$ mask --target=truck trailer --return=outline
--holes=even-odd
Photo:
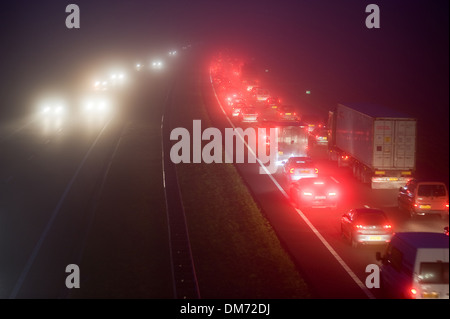
[[[380,105],[370,104],[356,104],[338,104],[334,110],[329,111],[328,126],[328,143],[329,159],[337,161],[339,167],[347,166],[351,168],[356,179],[363,183],[369,184],[374,189],[397,189],[405,184],[414,177],[416,162],[416,134],[417,120],[408,116]]]

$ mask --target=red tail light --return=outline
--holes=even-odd
[[[412,298],[416,298],[417,293],[417,289],[415,289],[414,287],[410,289],[410,294]]]
[[[390,229],[393,227],[389,224],[387,224],[382,227],[385,229]]]
[[[357,224],[356,226],[355,224],[355,228],[359,229],[363,229],[365,227],[363,225]]]

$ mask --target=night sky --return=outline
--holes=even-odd
[[[71,2],[42,0],[38,1],[13,1],[2,5],[0,16],[2,58],[0,62],[2,85],[0,90],[2,98],[1,111],[22,110],[21,106],[31,103],[35,94],[41,90],[74,87],[91,69],[100,68],[109,61],[128,59],[132,63],[139,58],[148,58],[153,54],[191,43],[205,48],[226,47],[256,58],[271,66],[283,80],[305,83],[329,102],[361,100],[384,104],[410,113],[427,121],[436,121],[448,136],[449,34],[448,1],[363,1],[359,0],[327,1],[242,1],[160,1],[100,0],[74,1],[81,9],[81,29],[65,28],[66,6]],[[381,9],[381,29],[367,29],[365,8],[368,3],[376,3]]]

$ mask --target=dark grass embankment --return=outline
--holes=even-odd
[[[257,298],[289,299],[294,298],[310,298],[308,288],[296,268],[289,255],[282,246],[275,232],[254,200],[233,164],[177,164],[177,170],[187,221],[192,250],[199,286],[201,298],[219,298],[234,299]],[[202,127],[211,127],[211,122],[206,111],[206,107],[216,107],[212,105],[204,106],[198,79],[193,81],[189,96],[174,96],[174,105],[184,104],[186,107],[178,118],[177,125],[190,129],[193,119],[202,119]]]

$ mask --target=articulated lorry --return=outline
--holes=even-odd
[[[367,104],[338,104],[334,110],[329,111],[328,128],[329,159],[337,161],[339,167],[347,166],[353,169],[353,174],[360,182],[370,184],[372,189],[398,189],[414,176],[416,161],[416,119],[407,116],[379,105]]]

